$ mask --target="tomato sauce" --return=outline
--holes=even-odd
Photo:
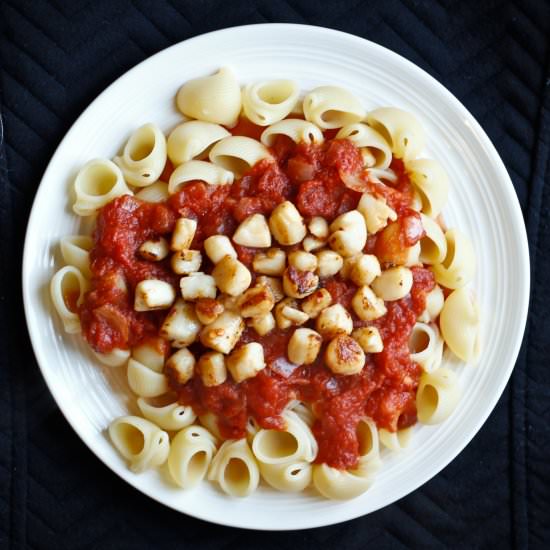
[[[155,335],[167,312],[134,312],[133,307],[134,288],[139,281],[148,278],[159,278],[177,285],[179,279],[171,271],[167,261],[149,262],[138,257],[138,248],[147,238],[169,237],[178,216],[185,216],[197,220],[198,226],[192,247],[199,248],[206,237],[215,234],[231,235],[242,220],[254,212],[269,215],[276,205],[285,200],[293,201],[304,217],[321,216],[330,222],[340,214],[357,207],[361,194],[343,184],[342,175],[352,174],[358,177],[370,191],[386,199],[399,216],[385,237],[370,236],[364,251],[381,255],[398,253],[416,243],[423,235],[418,213],[411,209],[412,188],[402,162],[394,159],[391,166],[397,178],[390,186],[362,175],[362,159],[357,149],[349,141],[330,139],[319,145],[296,144],[282,135],[275,142],[271,150],[277,162],[261,161],[231,186],[211,186],[199,181],[190,182],[163,204],[149,204],[130,196],[118,197],[99,212],[91,255],[92,287],[79,310],[84,336],[96,351],[107,352],[117,347],[127,348]],[[210,411],[217,416],[220,431],[224,438],[245,437],[248,416],[253,416],[262,428],[283,429],[282,412],[291,399],[298,399],[311,404],[317,419],[312,429],[319,444],[318,461],[339,468],[354,468],[358,459],[357,425],[361,416],[371,416],[379,427],[394,431],[416,423],[415,396],[421,370],[410,358],[408,342],[413,325],[425,306],[425,297],[435,284],[430,270],[413,267],[413,286],[410,294],[401,300],[387,303],[387,314],[373,322],[360,321],[352,312],[351,301],[357,286],[337,276],[322,280],[320,284],[329,291],[335,303],[340,303],[351,312],[355,327],[374,325],[380,330],[385,349],[379,354],[367,354],[365,366],[359,374],[348,376],[335,375],[323,365],[324,346],[314,364],[299,367],[289,362],[286,355],[288,341],[293,331],[276,329],[261,338],[252,328],[244,331],[240,343],[255,341],[262,344],[267,367],[255,377],[238,384],[230,378],[218,387],[204,387],[198,375],[184,385],[169,380],[181,403],[192,405],[198,416]],[[258,138],[262,129],[241,118],[231,134]],[[240,260],[250,266],[255,253],[254,249],[235,246]],[[189,347],[197,357],[205,350],[199,342]],[[206,261],[201,269],[208,272],[212,266]],[[168,163],[165,172],[168,177],[173,168]],[[314,327],[314,321],[304,325]]]

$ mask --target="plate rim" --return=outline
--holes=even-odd
[[[474,438],[494,410],[508,383],[525,337],[531,289],[531,270],[529,246],[524,219],[516,192],[506,167],[491,140],[477,120],[455,95],[435,78],[412,61],[392,50],[368,39],[346,32],[322,26],[290,23],[261,23],[234,26],[216,30],[194,36],[171,45],[144,59],[122,74],[101,91],[87,106],[74,121],[57,146],[42,176],[33,200],[25,233],[21,277],[25,319],[32,349],[41,374],[57,406],[73,430],[95,456],[113,472],[135,489],[163,505],[180,513],[208,522],[225,526],[266,531],[300,530],[332,525],[367,515],[406,497],[426,483],[452,462]],[[499,175],[500,187],[507,195],[506,199],[515,214],[513,220],[520,230],[516,232],[522,255],[520,259],[524,284],[519,326],[523,328],[521,338],[517,336],[508,365],[497,391],[493,392],[489,404],[477,418],[477,422],[468,437],[463,439],[438,467],[414,482],[412,489],[397,499],[367,512],[360,510],[342,515],[335,515],[335,519],[316,521],[314,516],[307,516],[308,521],[289,527],[275,525],[261,526],[252,523],[240,523],[225,521],[223,517],[214,519],[199,510],[183,511],[170,503],[160,499],[154,490],[141,486],[137,478],[132,478],[130,470],[111,462],[96,448],[92,436],[80,429],[56,387],[53,376],[43,364],[48,362],[40,358],[30,320],[33,301],[30,288],[26,281],[31,265],[31,252],[28,244],[41,199],[46,187],[42,185],[48,177],[56,158],[81,122],[112,89],[148,64],[153,64],[168,51],[196,41],[207,40],[210,36],[241,32],[253,28],[263,28],[267,31],[298,31],[328,33],[340,40],[353,41],[357,44],[373,48],[386,55],[397,59],[435,88],[472,124],[475,134],[482,142],[493,162],[493,167]]]

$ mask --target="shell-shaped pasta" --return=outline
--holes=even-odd
[[[412,329],[409,339],[409,348],[411,352],[410,359],[420,365],[425,372],[432,372],[439,368],[441,364],[443,352],[443,340],[436,325],[417,322]]]
[[[415,116],[408,112],[397,108],[389,107],[382,107],[369,112],[367,116],[367,123],[382,135],[390,145],[394,155],[406,161],[416,158],[424,148],[425,142],[425,132],[422,126]]]
[[[359,461],[357,469],[370,471],[368,473],[373,473],[381,467],[382,463],[380,458],[379,435],[377,427],[374,421],[371,418],[365,417],[359,421],[356,431],[359,447]]]
[[[60,242],[60,247],[63,259],[67,265],[71,265],[80,270],[83,275],[87,278],[91,277],[90,267],[89,252],[93,246],[93,240],[90,236],[80,235],[73,235],[62,238]]]
[[[303,107],[305,118],[323,129],[332,129],[341,127],[358,122],[365,117],[365,110],[358,99],[352,93],[345,89],[335,86],[321,86],[310,91],[304,98]]]
[[[167,154],[174,167],[197,157],[202,157],[212,145],[218,141],[231,135],[227,130],[218,124],[196,120],[192,120],[178,125],[169,135],[167,141]]]
[[[168,434],[148,420],[135,416],[126,416],[115,419],[110,425],[108,431],[113,444],[123,457],[129,461],[130,469],[137,473],[151,467],[159,466],[165,462],[170,450],[170,444]]]
[[[151,203],[157,203],[165,201],[169,197],[168,186],[167,182],[158,181],[148,186],[143,188],[142,188],[137,192],[135,196],[141,200]]]
[[[84,295],[88,288],[88,282],[79,269],[73,266],[69,265],[58,270],[50,281],[50,293],[53,304],[61,319],[66,332],[72,334],[81,332],[80,320],[76,309],[83,303]]]
[[[121,170],[116,164],[109,160],[103,159],[94,159],[85,164],[77,174],[74,185],[76,200],[73,206],[73,211],[80,216],[89,216],[115,198],[122,195],[128,194],[132,194],[125,181]]]
[[[313,468],[310,462],[303,461],[280,464],[264,464],[260,463],[260,472],[264,480],[271,486],[279,491],[296,493],[302,491],[311,483]]]
[[[340,470],[331,467],[325,464],[315,464],[313,467],[313,483],[315,487],[321,494],[327,498],[337,500],[347,500],[357,497],[369,489],[373,482],[374,478],[372,475],[366,475],[361,471],[350,471]]]
[[[425,302],[425,308],[421,315],[417,318],[419,322],[428,323],[435,320],[439,315],[443,307],[445,298],[442,290],[439,285],[437,285],[426,295]]]
[[[271,125],[263,132],[260,139],[263,144],[267,146],[272,146],[277,135],[284,135],[290,138],[296,143],[315,144],[320,144],[325,140],[321,130],[313,123],[300,119],[286,119]]]
[[[135,186],[144,187],[153,183],[158,180],[165,166],[167,157],[166,139],[163,133],[156,125],[149,123],[137,128],[130,137],[123,150],[122,156],[115,157],[114,161],[121,169],[127,182]]]
[[[164,367],[166,355],[168,350],[167,342],[159,337],[157,338],[146,340],[132,349],[132,358],[154,371],[158,373],[162,372]]]
[[[400,451],[405,449],[410,443],[412,435],[412,427],[407,427],[409,428],[402,429],[396,432],[391,432],[385,429],[379,429],[379,439],[382,444],[387,448],[393,451]]]
[[[290,113],[298,99],[300,90],[296,82],[291,80],[271,80],[269,81],[263,81],[245,86],[242,92],[243,110],[246,117],[255,124],[261,126],[268,126],[283,119]]]
[[[203,426],[212,434],[218,439],[223,439],[219,428],[217,416],[211,412],[207,412],[199,417],[199,420],[202,426]]]
[[[478,306],[475,300],[469,291],[465,288],[461,288],[451,293],[445,301],[440,316],[440,327],[443,338],[453,353],[461,359],[468,362],[474,362],[478,357],[480,350],[480,314]]]
[[[272,157],[266,147],[260,142],[248,137],[242,136],[233,136],[224,139],[216,143],[209,153],[209,158],[212,163],[234,173],[236,177],[242,176],[245,172],[249,170],[258,162],[263,159],[271,159]]]
[[[228,440],[224,442],[216,454],[212,462],[208,475],[209,480],[218,482],[222,490],[231,496],[238,497],[245,497],[255,491],[259,483],[260,477],[259,467],[249,446],[245,438],[238,440]]]
[[[186,116],[203,121],[219,124],[230,127],[235,125],[239,116],[242,104],[240,87],[232,71],[228,67],[223,67],[216,73],[210,76],[194,79],[187,82],[181,87],[176,96],[176,103],[179,110]]]
[[[294,412],[290,410],[286,410],[282,415],[285,421],[286,425],[284,430],[270,430],[263,429],[258,432],[254,438],[252,445],[252,449],[256,458],[262,463],[269,464],[280,464],[304,460],[309,462],[313,461],[317,454],[318,450],[318,445],[308,425]]]
[[[233,182],[234,176],[232,172],[209,162],[197,160],[192,160],[182,164],[176,168],[169,178],[168,191],[170,195],[180,191],[185,184],[191,181],[203,181],[211,185],[227,185]]]
[[[140,397],[137,401],[138,407],[145,418],[153,422],[161,428],[165,430],[175,431],[180,430],[190,425],[195,421],[196,417],[192,407],[179,404],[177,401],[163,406],[157,407],[148,403],[145,399]]]
[[[336,135],[336,139],[347,139],[353,143],[357,148],[367,148],[372,157],[372,161],[367,167],[384,170],[389,168],[392,158],[392,154],[390,146],[381,134],[371,127],[363,123],[355,123],[347,125],[340,129]]]
[[[423,227],[426,233],[425,237],[421,238],[420,245],[421,250],[419,258],[422,263],[432,265],[442,263],[446,257],[447,251],[447,243],[444,232],[436,221],[429,217],[423,214],[420,214]]]
[[[141,397],[156,397],[166,393],[169,389],[167,380],[164,374],[157,372],[137,361],[131,358],[128,362],[127,376],[129,385],[132,391],[137,395]]]
[[[447,201],[449,186],[449,180],[447,175],[440,163],[432,159],[418,159],[409,161],[406,166],[410,179],[419,195],[422,202],[422,211],[427,215],[434,218],[438,216]]]
[[[125,349],[116,348],[111,351],[107,353],[99,353],[94,351],[95,355],[101,363],[110,367],[118,367],[122,366],[126,364],[130,356],[130,351]]]
[[[172,441],[170,451],[168,458],[168,467],[172,478],[176,484],[183,488],[188,489],[197,485],[206,475],[216,449],[216,440],[209,431],[202,427],[194,425],[191,425],[178,432]]]
[[[420,379],[419,386],[417,391],[416,402],[418,420],[422,423],[431,425],[440,423],[450,416],[456,407],[460,397],[461,392],[457,375],[452,371],[446,368],[442,367],[430,373],[423,373]]]
[[[296,400],[294,400],[287,405],[287,409],[291,410],[293,412],[310,428],[314,425],[315,417],[310,407],[306,403]]]
[[[445,238],[447,245],[447,252],[443,262],[432,267],[436,281],[440,284],[451,289],[456,289],[462,287],[471,281],[474,277],[476,266],[476,259],[472,244],[469,238],[459,231],[455,229],[450,229],[445,234]]]

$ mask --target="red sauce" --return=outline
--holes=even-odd
[[[163,204],[148,204],[129,196],[117,198],[101,210],[94,235],[95,245],[91,253],[92,287],[80,309],[84,336],[95,350],[106,353],[116,347],[127,348],[155,335],[167,311],[139,313],[133,310],[134,285],[144,278],[157,278],[177,284],[178,278],[172,274],[166,261],[155,263],[140,259],[136,251],[146,239],[169,235],[178,216],[191,217],[199,223],[193,246],[200,247],[204,239],[213,234],[232,234],[241,220],[253,213],[269,214],[282,200],[292,200],[306,219],[319,214],[330,221],[340,214],[356,207],[361,194],[344,186],[341,175],[347,172],[361,177],[362,163],[358,150],[349,141],[329,139],[320,145],[296,145],[284,136],[277,139],[272,148],[276,162],[262,161],[231,186],[214,187],[198,181],[189,183]],[[192,405],[198,415],[209,411],[217,415],[220,431],[225,438],[245,437],[248,416],[253,416],[263,428],[283,428],[281,413],[291,399],[299,399],[311,404],[317,416],[313,431],[319,443],[318,461],[341,469],[356,466],[358,455],[357,423],[364,414],[372,417],[379,427],[393,431],[416,423],[415,395],[420,374],[420,368],[410,360],[408,341],[412,327],[425,305],[425,295],[434,285],[433,273],[423,268],[413,268],[414,283],[410,294],[401,300],[387,304],[387,315],[369,324],[352,315],[356,327],[371,325],[378,327],[384,342],[384,352],[367,355],[365,366],[358,375],[337,376],[323,365],[323,348],[315,364],[298,367],[286,359],[287,344],[293,330],[275,330],[261,338],[250,328],[242,334],[241,343],[256,341],[262,343],[267,366],[256,377],[237,384],[231,379],[216,387],[204,387],[198,375],[182,386],[170,381],[182,404]],[[391,166],[398,178],[391,186],[376,182],[364,182],[373,192],[384,197],[399,217],[387,234],[369,238],[365,251],[388,255],[400,253],[423,236],[418,214],[410,209],[411,186],[401,161],[394,160]],[[333,298],[351,311],[350,302],[357,288],[352,283],[337,276],[320,281]],[[262,129],[241,118],[231,133],[258,138]],[[241,261],[250,266],[255,253],[253,249],[235,246]],[[205,350],[197,343],[190,347],[197,356]],[[164,173],[169,175],[173,167],[167,166]],[[207,271],[212,268],[206,262],[202,269]]]

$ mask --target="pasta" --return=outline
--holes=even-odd
[[[327,498],[337,500],[346,500],[354,498],[360,495],[369,489],[373,482],[374,477],[362,471],[343,471],[331,467],[326,464],[316,464],[313,468],[313,483],[315,487],[321,494]]]
[[[242,93],[243,103],[243,110],[246,117],[254,123],[260,126],[268,126],[285,118],[291,111],[298,99],[299,92],[299,88],[296,82],[289,80],[275,80],[259,82],[245,86]]]
[[[163,406],[154,406],[141,396],[137,401],[137,405],[143,416],[164,430],[176,431],[184,428],[192,424],[195,420],[196,416],[192,408],[180,405],[176,401]]]
[[[193,159],[205,157],[207,152],[212,145],[218,141],[231,135],[227,130],[218,124],[197,120],[181,123],[169,135],[167,141],[167,151],[168,157],[174,166],[177,166]]]
[[[387,448],[393,451],[401,451],[405,449],[410,444],[412,433],[412,428],[410,427],[395,432],[391,432],[385,429],[379,429],[379,439],[382,444]]]
[[[168,184],[162,181],[158,181],[148,186],[143,188],[142,188],[136,193],[136,197],[144,201],[154,203],[159,203],[165,201],[169,196],[168,188]]]
[[[160,129],[152,124],[147,124],[142,126],[134,131],[124,148],[122,156],[115,157],[114,161],[121,169],[127,182],[138,187],[144,187],[157,181],[165,165],[167,157],[166,144],[166,138]]]
[[[440,314],[440,325],[442,334],[445,341],[453,353],[461,359],[468,362],[472,362],[477,360],[480,350],[480,316],[477,304],[467,289],[461,288],[451,293],[446,299]]]
[[[405,111],[396,108],[386,107],[382,107],[368,113],[366,118],[368,125],[374,129],[385,138],[387,142],[391,145],[392,153],[405,161],[409,161],[417,157],[424,148],[425,140],[425,133],[422,127],[414,115]]]
[[[190,80],[181,87],[177,94],[176,101],[179,110],[188,117],[204,121],[231,127],[236,123],[241,109],[241,92],[235,76],[230,69],[223,67],[215,75]]]
[[[164,374],[157,372],[134,359],[130,358],[128,362],[127,373],[128,382],[131,389],[135,394],[141,397],[157,397],[167,392],[169,388],[167,380]]]
[[[420,196],[423,211],[426,215],[434,218],[438,216],[447,200],[449,183],[447,175],[439,163],[434,160],[428,159],[419,159],[408,162],[407,165],[411,180]]]
[[[256,490],[262,478],[272,489],[296,494],[311,486],[324,498],[353,499],[370,488],[387,452],[408,447],[415,423],[436,424],[445,420],[457,406],[461,392],[458,376],[445,362],[447,349],[464,362],[476,362],[480,352],[480,313],[467,284],[473,279],[476,265],[472,242],[457,229],[446,230],[442,212],[448,196],[449,178],[438,161],[420,157],[427,137],[415,115],[389,106],[367,112],[353,93],[332,84],[307,91],[302,101],[298,84],[290,80],[265,80],[240,87],[232,71],[223,67],[217,73],[182,84],[175,101],[185,117],[167,136],[152,122],[136,128],[113,161],[98,158],[83,165],[74,182],[74,212],[82,217],[86,235],[69,235],[59,243],[64,264],[51,278],[50,297],[67,333],[81,333],[100,363],[112,367],[126,366],[127,381],[140,415],[119,417],[107,428],[114,446],[136,472],[165,463],[176,486],[188,490],[207,478],[229,496],[244,497]]]
[[[432,372],[426,372],[421,377],[416,400],[419,421],[425,424],[437,424],[445,420],[454,410],[458,402],[460,395],[460,389],[456,374],[447,368],[442,367]]]
[[[69,265],[62,268],[53,276],[50,285],[50,292],[53,304],[63,323],[66,333],[76,333],[80,332],[81,328],[80,320],[76,309],[82,304],[88,285],[87,281],[78,268]]]
[[[433,270],[437,282],[442,285],[448,288],[453,289],[461,288],[472,280],[474,275],[476,266],[475,255],[472,245],[469,239],[456,229],[450,229],[445,234],[445,238],[447,246],[447,252],[444,260],[439,264],[433,265]]]
[[[206,475],[216,449],[216,440],[209,431],[200,426],[191,425],[178,432],[172,441],[169,455],[168,456],[168,467],[172,478],[177,485],[185,489],[189,489],[197,485]]]
[[[245,438],[239,440],[228,440],[224,442],[216,454],[210,468],[208,475],[208,479],[217,482],[222,490],[229,495],[235,497],[245,497],[255,491],[259,483],[260,477],[258,465],[255,458]]]
[[[265,464],[280,464],[304,460],[308,462],[313,461],[317,454],[318,450],[317,443],[307,424],[292,410],[287,410],[283,415],[285,422],[285,430],[260,430],[255,436],[252,445],[252,449],[259,462]]]
[[[165,462],[170,451],[170,444],[168,434],[146,419],[135,416],[124,416],[113,421],[109,427],[109,435],[114,445],[120,453],[129,463],[131,469],[137,473],[149,468],[161,465]]]
[[[113,199],[122,195],[131,193],[118,166],[109,160],[99,159],[95,159],[90,161],[81,168],[76,177],[74,185],[76,200],[73,206],[74,212],[80,216],[88,216],[94,214],[97,210],[105,205]]]
[[[336,139],[349,139],[355,146],[367,150],[362,152],[367,161],[365,165],[369,168],[373,168],[385,170],[389,167],[392,159],[392,155],[390,147],[388,143],[381,134],[366,124],[360,123],[354,123],[341,128],[336,135]]]
[[[93,240],[91,237],[82,235],[75,235],[71,236],[68,236],[61,239],[60,246],[63,259],[65,263],[78,269],[84,277],[88,278],[91,276],[90,265],[89,252],[93,245]]]
[[[423,323],[416,323],[413,328],[409,341],[409,348],[411,351],[411,359],[422,367],[425,372],[432,372],[440,366],[442,360],[443,348],[443,340],[436,325],[430,325]]]
[[[363,119],[365,115],[365,111],[359,100],[348,91],[342,88],[335,86],[321,86],[311,91],[305,96],[303,104],[303,109],[306,120],[312,122],[322,129],[330,129],[339,128],[349,124],[356,123]]]
[[[261,141],[264,145],[269,146],[273,145],[277,136],[282,135],[286,136],[296,143],[319,144],[325,140],[322,131],[316,125],[301,119],[286,119],[271,125],[262,132]]]
[[[183,186],[188,182],[196,180],[203,181],[211,185],[225,185],[233,183],[233,173],[220,167],[205,161],[192,160],[182,164],[175,169],[170,178],[168,185],[168,191],[170,195],[180,191]]]
[[[216,143],[209,153],[209,158],[212,163],[232,172],[238,177],[251,168],[260,160],[272,158],[269,152],[260,142],[248,137],[238,136],[226,138]]]

